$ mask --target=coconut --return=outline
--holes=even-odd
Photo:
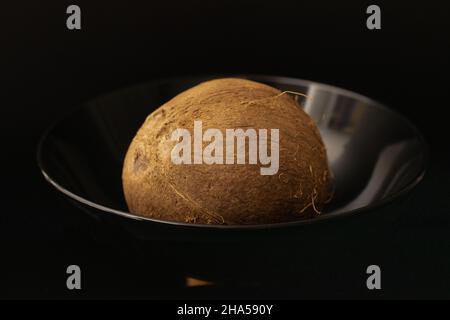
[[[315,124],[291,95],[264,84],[242,79],[226,78],[204,82],[183,92],[164,104],[148,116],[131,143],[125,158],[122,175],[124,195],[130,211],[134,214],[155,219],[204,224],[260,224],[286,222],[309,218],[319,215],[330,196],[331,182],[325,147]],[[229,144],[227,131],[242,129],[241,133],[251,129],[258,135],[258,158],[255,163],[255,149],[251,150],[250,134],[246,137],[244,148],[236,142],[230,146],[237,153],[242,150],[246,156],[239,159],[239,155],[227,153]],[[269,164],[262,161],[261,152],[270,153],[272,170],[268,170]],[[180,132],[193,134],[185,137],[180,152]],[[209,128],[214,134],[214,139],[204,139]],[[201,123],[200,141],[195,133]],[[174,161],[174,154],[182,155],[182,160]],[[216,142],[223,138],[222,144]],[[274,139],[278,131],[278,140]]]

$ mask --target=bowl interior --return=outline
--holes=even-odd
[[[332,216],[370,206],[394,197],[413,186],[423,176],[426,159],[426,147],[420,135],[406,119],[378,103],[363,96],[341,89],[308,81],[278,77],[254,76],[243,76],[281,89],[304,93],[309,98],[300,102],[303,108],[316,122],[326,146],[329,162],[335,177],[335,196],[320,218]],[[148,114],[177,94],[209,78],[205,77],[192,77],[158,81],[129,88],[95,99],[51,127],[42,140],[39,149],[39,164],[46,178],[60,191],[85,204],[98,204],[102,210],[128,214],[122,191],[121,177],[122,163],[129,144]]]

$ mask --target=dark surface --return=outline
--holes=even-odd
[[[63,1],[53,4],[5,4],[2,19],[2,81],[1,132],[3,139],[2,166],[3,170],[2,207],[0,218],[1,265],[0,296],[35,298],[62,297],[257,297],[450,298],[450,234],[448,116],[448,15],[443,2],[408,2],[382,3],[383,29],[376,33],[365,29],[365,3],[305,2],[240,2],[229,4],[191,2],[144,4],[79,3],[83,13],[83,29],[77,33],[65,29],[65,9],[69,3]],[[394,233],[361,241],[349,234],[348,243],[337,250],[323,239],[311,244],[305,254],[294,240],[275,250],[278,255],[291,257],[286,264],[273,263],[271,247],[257,270],[248,270],[241,274],[255,274],[250,280],[228,281],[227,285],[204,288],[184,289],[183,282],[188,270],[173,255],[173,247],[153,244],[145,249],[112,229],[99,228],[69,204],[60,200],[40,175],[35,159],[36,144],[40,135],[49,124],[81,103],[97,95],[136,83],[167,76],[226,72],[275,74],[315,80],[350,89],[386,103],[412,120],[424,134],[431,147],[431,167],[425,179],[404,202],[392,210],[402,210],[402,217]],[[79,264],[83,271],[83,291],[70,293],[65,287],[65,270],[68,264]],[[382,292],[369,292],[365,287],[365,270],[368,264],[379,264],[382,269]]]

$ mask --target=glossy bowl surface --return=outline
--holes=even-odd
[[[159,220],[141,217],[129,213],[122,193],[121,176],[122,164],[128,145],[148,114],[177,94],[203,81],[218,77],[191,77],[163,79],[125,89],[94,99],[54,124],[43,136],[38,148],[38,162],[43,175],[52,186],[90,214],[101,219],[108,216],[120,224],[132,224],[133,231],[145,237],[148,228],[154,230],[160,227],[164,230],[179,229],[195,231],[200,229],[217,230],[230,230],[267,229],[302,226],[334,221],[340,218],[362,215],[407,193],[422,179],[426,169],[428,155],[426,143],[414,126],[404,117],[377,102],[359,94],[332,86],[299,79],[271,76],[237,76],[262,82],[280,89],[304,93],[310,98],[300,101],[305,110],[316,122],[326,146],[329,162],[335,177],[335,194],[332,201],[321,215],[313,219],[287,223],[245,226],[201,225]]]

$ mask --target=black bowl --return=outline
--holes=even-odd
[[[321,216],[314,219],[288,223],[245,226],[197,225],[138,217],[128,212],[122,192],[121,171],[125,153],[133,137],[147,115],[163,103],[180,92],[210,78],[206,77],[194,77],[163,80],[126,89],[91,101],[69,116],[53,125],[42,138],[38,152],[38,162],[44,176],[56,189],[93,212],[100,211],[138,221],[144,226],[155,225],[181,226],[191,229],[261,229],[306,225],[362,213],[398,197],[416,185],[423,177],[426,167],[427,149],[423,139],[411,123],[401,116],[378,103],[356,93],[322,84],[289,78],[262,76],[239,76],[269,84],[280,89],[306,93],[310,97],[304,104],[304,109],[316,122],[321,132],[335,179],[335,193],[332,201]]]
[[[160,80],[129,88],[95,99],[53,125],[42,138],[38,150],[38,162],[44,176],[50,184],[97,220],[108,223],[101,228],[118,227],[138,239],[173,243],[178,252],[189,252],[190,256],[204,256],[205,252],[218,251],[214,259],[223,254],[241,252],[244,257],[249,250],[255,254],[255,248],[273,248],[272,254],[280,254],[279,245],[271,235],[301,244],[308,244],[326,239],[339,239],[346,242],[357,242],[371,234],[378,236],[393,227],[402,212],[398,207],[399,200],[421,180],[425,172],[428,154],[426,144],[420,134],[408,120],[382,105],[364,96],[342,89],[309,81],[273,76],[243,76],[238,77],[259,81],[281,89],[305,93],[310,97],[303,104],[305,110],[316,122],[322,135],[335,178],[335,196],[322,215],[314,219],[288,223],[244,226],[199,225],[143,218],[129,213],[122,193],[121,174],[123,159],[130,142],[147,115],[162,104],[180,92],[212,77],[190,77]],[[207,246],[216,240],[229,243],[219,249],[215,243],[213,248]],[[184,248],[190,241],[197,241],[195,247]],[[244,240],[238,245],[231,245],[229,241]],[[260,241],[267,243],[261,247]]]

